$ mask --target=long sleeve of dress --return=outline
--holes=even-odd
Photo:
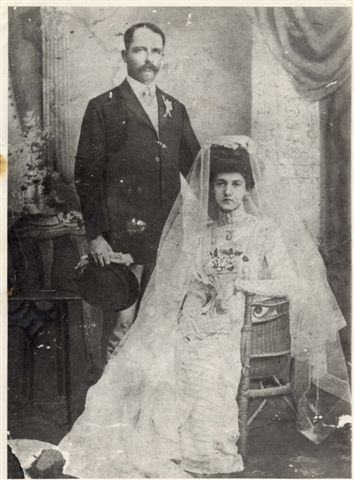
[[[183,303],[182,310],[185,313],[192,316],[199,313],[204,305],[207,303],[210,298],[211,294],[211,286],[203,282],[200,272],[195,271],[191,278],[187,292]]]
[[[293,264],[291,260],[281,234],[278,229],[272,229],[266,241],[264,259],[270,274],[270,279],[247,279],[236,281],[236,286],[243,290],[260,295],[269,296],[285,296],[292,292],[297,288],[299,281]]]
[[[203,335],[200,330],[200,318],[203,308],[213,296],[213,287],[207,284],[203,279],[203,273],[201,272],[195,271],[190,280],[186,296],[185,296],[178,321],[181,330],[184,334],[186,338],[190,338],[191,336],[199,338]]]

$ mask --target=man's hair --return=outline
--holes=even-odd
[[[133,39],[134,33],[137,29],[142,28],[146,28],[157,34],[161,36],[162,40],[163,46],[165,46],[166,38],[165,40],[165,35],[161,29],[155,25],[151,23],[147,22],[141,22],[143,23],[139,23],[135,24],[128,28],[124,35],[124,42],[126,51],[128,51]]]

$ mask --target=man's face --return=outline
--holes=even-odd
[[[127,65],[128,74],[133,78],[145,84],[149,84],[153,81],[160,69],[163,55],[163,42],[161,36],[147,28],[142,27],[135,30],[132,41],[129,47],[128,51],[123,50],[122,54],[123,58]]]
[[[213,183],[213,188],[215,200],[220,209],[225,212],[230,212],[240,207],[247,192],[245,179],[240,173],[222,173],[215,176]]]

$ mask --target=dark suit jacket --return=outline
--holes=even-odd
[[[154,262],[162,229],[172,206],[180,189],[179,173],[186,175],[200,147],[192,128],[184,105],[174,98],[157,88],[157,95],[159,115],[159,136],[126,79],[121,85],[91,100],[88,105],[83,120],[75,167],[75,179],[77,191],[80,197],[83,215],[88,239],[93,239],[101,233],[107,238],[114,250],[129,253],[133,256],[135,263],[150,263]],[[166,115],[165,99],[172,103],[171,116]]]

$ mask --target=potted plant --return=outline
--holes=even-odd
[[[22,179],[21,190],[22,217],[41,217],[43,222],[47,216],[47,221],[51,223],[48,217],[55,217],[58,221],[66,223],[72,223],[81,227],[83,225],[78,198],[74,187],[73,182],[68,182],[64,179],[63,175],[48,164],[47,158],[51,136],[48,129],[41,129],[38,125],[38,118],[31,112],[28,113],[24,119],[24,128],[20,135],[20,141],[10,148],[10,155],[14,157],[20,158],[25,165],[25,172]]]
[[[75,190],[73,182],[67,182],[61,173],[55,170],[48,160],[49,144],[51,137],[49,130],[40,128],[38,120],[31,111],[24,119],[24,129],[19,135],[19,140],[10,149],[10,155],[16,158],[19,165],[25,165],[25,171],[21,174],[19,208],[13,220],[9,221],[10,231],[10,237],[21,246],[20,250],[26,259],[21,262],[26,264],[32,257],[36,265],[38,259],[25,246],[35,244],[39,250],[43,265],[42,283],[44,289],[51,290],[54,246],[54,240],[69,235],[80,257],[86,248],[83,222],[80,210],[79,200]],[[18,262],[13,262],[18,264],[17,271],[21,272],[25,269]]]

